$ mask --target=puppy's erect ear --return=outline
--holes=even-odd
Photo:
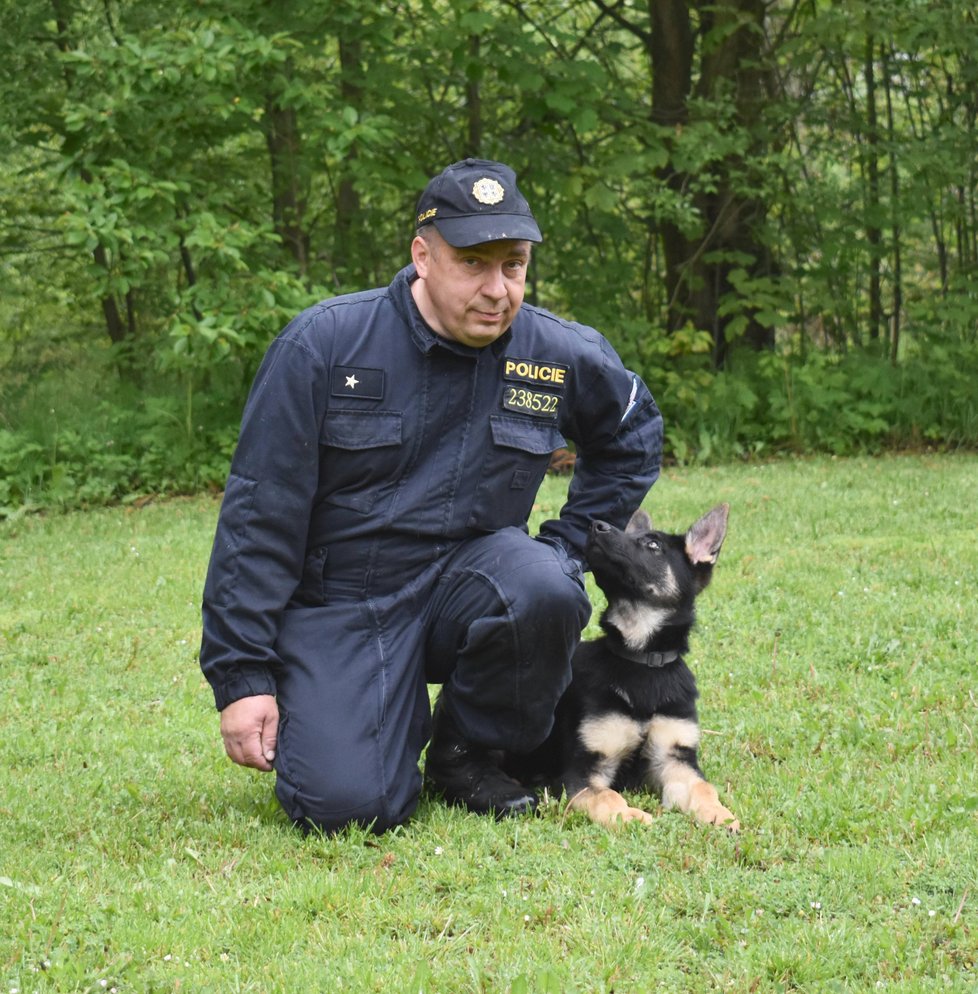
[[[687,557],[693,565],[707,563],[712,564],[716,563],[726,532],[730,504],[724,503],[715,507],[690,527],[685,537],[685,548]]]
[[[632,515],[625,529],[626,534],[641,534],[652,530],[652,522],[650,517],[647,512],[640,508]]]

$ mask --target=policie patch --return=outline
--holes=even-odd
[[[333,396],[355,397],[378,400],[383,399],[385,374],[383,370],[355,367],[337,366],[332,369],[331,392]]]
[[[569,367],[565,364],[506,356],[504,359],[503,376],[506,380],[523,382],[541,386],[562,393],[569,376]]]

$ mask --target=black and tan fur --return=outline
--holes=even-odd
[[[682,536],[654,530],[644,510],[635,513],[624,532],[600,521],[592,524],[587,546],[588,561],[608,603],[600,622],[604,636],[581,644],[574,656],[572,683],[558,705],[554,730],[545,744],[531,756],[514,758],[509,771],[525,781],[546,782],[566,793],[570,809],[585,811],[592,820],[607,825],[622,821],[653,822],[650,813],[629,805],[620,792],[651,788],[661,796],[664,807],[690,813],[698,820],[738,831],[740,822],[720,801],[716,788],[704,778],[696,759],[700,736],[696,707],[697,687],[684,658],[695,619],[695,599],[709,582],[725,536],[729,507],[722,503],[701,518]]]

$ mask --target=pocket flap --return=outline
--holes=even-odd
[[[327,413],[323,423],[320,436],[322,444],[338,448],[355,450],[398,445],[402,442],[402,415],[397,412],[369,411],[332,411]]]
[[[520,418],[512,418],[493,414],[490,418],[491,429],[494,443],[498,446],[517,449],[535,455],[546,455],[566,444],[566,440],[552,424]]]

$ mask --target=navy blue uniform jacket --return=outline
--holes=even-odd
[[[577,448],[576,470],[560,517],[543,523],[538,534],[581,562],[587,529],[594,517],[622,527],[658,476],[663,421],[642,380],[625,368],[607,341],[596,331],[524,303],[508,332],[490,346],[477,350],[439,337],[423,322],[409,290],[416,271],[409,265],[387,287],[323,301],[297,316],[271,345],[249,395],[220,515],[204,593],[201,663],[219,709],[244,696],[275,693],[280,658],[275,647],[284,612],[321,597],[354,599],[400,589],[405,580],[465,539],[513,525],[524,529],[552,451],[572,440]],[[329,632],[323,633],[323,650],[329,652]]]

